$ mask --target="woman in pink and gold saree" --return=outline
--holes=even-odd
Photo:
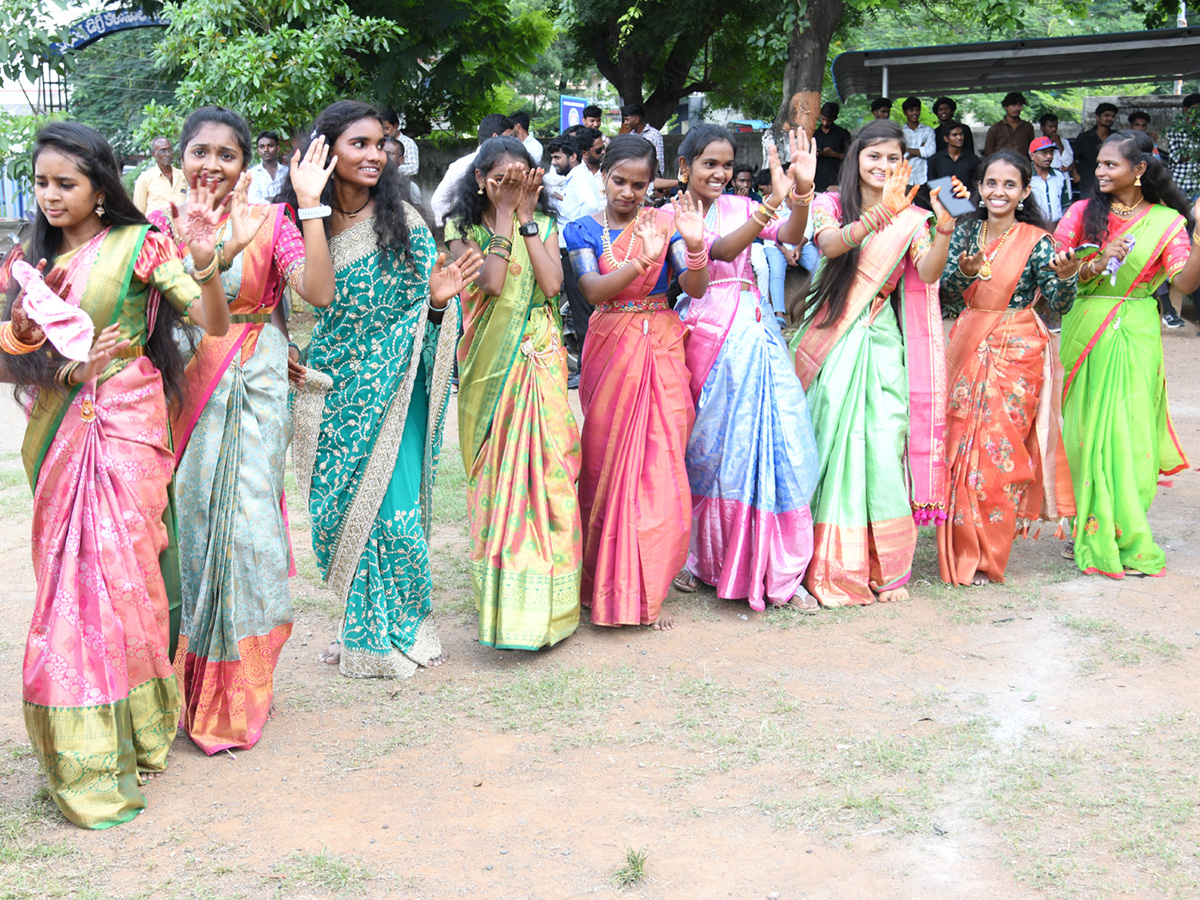
[[[1194,214],[1144,132],[1122,131],[1110,137],[1101,148],[1097,165],[1098,191],[1087,200],[1073,204],[1056,228],[1055,239],[1061,249],[1078,248],[1093,253],[1080,268],[1077,302],[1063,319],[1061,357],[1065,374],[1063,390],[1063,437],[1076,496],[1073,557],[1081,572],[1112,577],[1164,574],[1166,554],[1154,540],[1146,514],[1156,494],[1159,474],[1173,474],[1188,464],[1169,415],[1161,333],[1154,292],[1165,279],[1188,294],[1200,286],[1200,252],[1186,234]]]
[[[797,373],[805,387],[819,455],[819,478],[813,500],[814,550],[804,586],[825,607],[906,599],[919,524],[934,524],[945,517],[945,355],[937,286],[946,260],[953,220],[933,195],[937,231],[931,238],[928,212],[910,205],[917,189],[907,190],[909,170],[899,127],[884,119],[867,124],[847,153],[838,194],[824,193],[813,202],[814,238],[824,255],[800,329],[792,341]]]
[[[191,252],[201,269],[197,280],[187,274],[172,243],[150,228],[123,190],[113,153],[100,135],[78,123],[50,124],[39,133],[33,154],[38,214],[28,239],[7,258],[0,279],[10,292],[9,321],[0,325],[0,363],[4,379],[15,383],[30,417],[21,454],[34,492],[32,551],[37,587],[24,664],[24,717],[32,746],[47,775],[51,795],[66,817],[81,827],[104,828],[130,820],[145,807],[140,773],[163,771],[178,722],[179,698],[169,656],[169,595],[179,589],[174,520],[168,496],[173,469],[167,402],[178,400],[184,361],[171,336],[182,315],[220,335],[228,326],[228,310],[215,280],[215,218],[204,190],[193,191]],[[62,336],[79,324],[96,335],[90,351],[76,352]],[[45,281],[29,277],[26,260],[44,269]],[[9,275],[25,274],[25,292],[18,295]],[[59,308],[50,318],[33,311],[48,302]]]
[[[584,538],[581,604],[591,607],[591,621],[601,625],[649,624],[661,629],[674,626],[673,618],[660,614],[661,606],[686,557],[690,533],[691,505],[684,451],[695,415],[685,360],[686,328],[665,301],[671,271],[679,274],[681,288],[693,296],[703,296],[708,287],[708,256],[702,220],[687,197],[671,211],[640,209],[657,165],[653,146],[636,135],[621,135],[610,141],[602,168],[605,180],[606,206],[601,213],[569,223],[564,233],[582,293],[594,307],[581,357],[580,398],[584,412],[579,496]]]

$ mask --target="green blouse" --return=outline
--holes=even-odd
[[[1039,290],[1051,312],[1061,316],[1071,309],[1076,295],[1076,278],[1062,280],[1048,267],[1055,251],[1053,238],[1048,232],[1037,243],[1025,262],[1025,266],[1009,304],[1009,309],[1020,309],[1032,306]],[[956,227],[951,239],[948,259],[940,281],[940,295],[943,314],[959,315],[966,307],[963,293],[977,278],[963,274],[958,264],[960,254],[966,251],[969,256],[977,252],[979,232],[983,223],[979,220],[971,220]],[[1017,262],[1002,251],[992,265],[997,268]]]

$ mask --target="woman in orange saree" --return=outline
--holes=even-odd
[[[1030,192],[1031,169],[1028,159],[1002,149],[986,161],[980,182],[981,212],[956,227],[941,284],[942,307],[963,310],[950,334],[947,350],[947,520],[937,526],[940,578],[952,584],[1002,583],[1015,536],[1035,520],[1054,521],[1074,513],[1073,494],[1060,434],[1061,422],[1057,388],[1061,380],[1047,327],[1033,309],[1040,295],[1058,316],[1068,311],[1074,299],[1079,262],[1072,252],[1055,254],[1053,240],[1032,203],[1024,203]]]
[[[1101,148],[1097,164],[1097,191],[1087,200],[1072,205],[1055,230],[1059,248],[1101,248],[1080,267],[1077,302],[1063,320],[1061,356],[1065,373],[1063,395],[1063,436],[1076,495],[1073,556],[1081,572],[1115,577],[1164,574],[1166,555],[1153,538],[1147,514],[1156,493],[1159,474],[1172,474],[1188,465],[1169,415],[1160,323],[1154,293],[1164,280],[1188,294],[1200,286],[1200,249],[1188,239],[1186,228],[1193,222],[1192,211],[1145,133],[1125,130],[1110,137]]]
[[[607,205],[601,213],[570,223],[563,232],[582,294],[594,307],[581,357],[580,397],[584,412],[579,494],[584,540],[581,604],[591,607],[591,621],[600,625],[650,624],[659,629],[673,627],[673,618],[660,615],[661,604],[686,558],[690,534],[691,504],[684,452],[695,414],[684,357],[685,327],[665,301],[671,271],[678,273],[681,287],[691,296],[703,296],[708,286],[708,257],[701,218],[687,198],[672,211],[640,210],[657,166],[653,145],[633,134],[611,140],[602,167]]]
[[[30,418],[21,452],[34,494],[32,551],[37,587],[24,661],[24,718],[32,747],[48,778],[50,795],[69,820],[82,827],[105,828],[131,820],[146,806],[140,773],[163,771],[179,717],[179,697],[169,655],[169,606],[179,583],[174,520],[168,497],[173,467],[168,428],[168,400],[178,400],[184,360],[172,337],[181,313],[217,335],[229,328],[228,312],[215,273],[216,218],[203,188],[192,191],[190,251],[197,262],[202,288],[186,272],[172,243],[151,228],[124,191],[112,151],[98,133],[77,123],[57,122],[39,132],[33,154],[38,213],[27,239],[5,262],[0,281],[14,295],[8,273],[26,271],[17,261],[44,261],[46,284],[30,285],[8,305],[11,321],[0,325],[0,375],[17,386]],[[83,355],[66,358],[56,336],[62,318],[82,323]],[[34,302],[49,286],[60,298],[60,321],[38,320]]]
[[[823,254],[811,299],[793,343],[796,371],[806,391],[819,457],[818,485],[811,506],[814,522],[814,553],[803,584],[824,607],[906,599],[919,524],[932,524],[944,517],[945,357],[937,285],[946,260],[953,220],[933,195],[938,221],[931,240],[927,211],[913,207],[900,127],[882,119],[867,125],[847,152],[838,193],[821,194],[813,203],[814,237]]]

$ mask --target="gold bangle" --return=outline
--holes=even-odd
[[[11,355],[25,355],[36,351],[45,343],[46,339],[44,335],[41,341],[35,344],[28,344],[17,337],[11,321],[0,324],[0,349]]]

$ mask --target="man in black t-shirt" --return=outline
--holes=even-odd
[[[1096,106],[1094,127],[1081,133],[1072,143],[1076,167],[1079,176],[1078,189],[1081,196],[1086,198],[1088,189],[1096,184],[1096,169],[1099,151],[1102,144],[1113,132],[1113,128],[1118,110],[1112,103],[1102,102]]]
[[[932,109],[940,124],[935,129],[936,152],[946,150],[948,134],[952,125],[959,124],[956,119],[957,103],[948,97],[941,97],[934,101]],[[964,134],[964,141],[961,149],[966,153],[974,156],[974,150],[973,135],[968,127],[962,125]]]
[[[834,124],[840,112],[840,105],[834,102],[828,102],[823,105],[820,111],[820,125],[814,135],[817,146],[817,165],[814,182],[815,189],[820,192],[824,192],[831,186],[837,184],[843,157],[848,149],[852,139],[849,131]]]

